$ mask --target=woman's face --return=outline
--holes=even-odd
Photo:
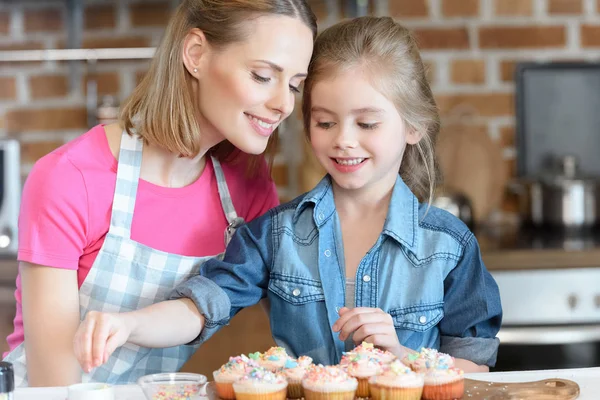
[[[313,33],[300,19],[283,16],[263,16],[247,21],[247,40],[227,45],[224,49],[216,50],[210,48],[201,55],[198,76],[198,85],[199,123],[203,138],[209,137],[215,141],[225,139],[244,152],[252,154],[260,154],[265,150],[269,138],[281,121],[288,117],[293,110],[295,102],[295,94],[305,78],[313,47]]]

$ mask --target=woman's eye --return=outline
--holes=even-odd
[[[358,126],[363,129],[370,130],[376,129],[378,125],[377,123],[358,123]]]
[[[252,76],[254,80],[258,81],[256,82],[264,83],[268,82],[272,79],[270,78],[261,76],[253,72],[252,71]]]

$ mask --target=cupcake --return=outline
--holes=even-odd
[[[287,397],[290,399],[298,399],[304,397],[304,394],[302,386],[302,381],[308,369],[312,366],[312,358],[305,356],[300,356],[297,360],[289,359],[286,362],[281,372],[288,382],[287,393]]]
[[[348,352],[344,353],[344,355],[352,356],[358,354],[365,354],[380,361],[383,365],[396,359],[396,357],[393,353],[376,348],[372,343],[362,342],[360,345]]]
[[[241,377],[248,372],[249,369],[258,366],[258,364],[244,355],[234,357],[230,357],[228,362],[222,366],[220,369],[213,372],[213,377],[215,381],[215,387],[218,395],[221,399],[230,400],[235,399],[235,396],[233,388],[233,382]]]
[[[283,368],[286,362],[290,357],[286,351],[283,347],[272,347],[262,354],[259,359],[258,362],[260,366],[269,370],[275,372]]]
[[[347,354],[342,357],[342,365],[345,371],[351,376],[356,378],[358,382],[358,386],[356,396],[359,397],[365,398],[370,396],[369,385],[369,378],[381,372],[382,368],[382,363],[378,358],[374,358],[370,353],[353,353],[351,354]]]
[[[424,375],[413,371],[399,360],[396,360],[385,366],[382,372],[378,375],[374,376],[369,379],[370,392],[372,400],[417,400],[421,399],[424,383]]]
[[[348,375],[342,368],[335,366],[327,366],[319,365],[309,369],[304,378],[302,384],[304,391],[304,396],[306,400],[352,400],[354,399],[358,383],[356,379]]]
[[[255,367],[233,383],[233,387],[235,394],[237,400],[285,400],[287,391],[287,381],[282,375],[274,373],[262,367]]]
[[[451,400],[463,398],[464,390],[464,373],[461,369],[453,367],[444,369],[443,367],[439,367],[427,371],[424,376],[424,384],[422,396],[422,400]]]
[[[424,385],[422,399],[427,400],[450,400],[463,397],[464,389],[464,371],[454,367],[454,358],[447,354],[441,353],[434,349],[424,348],[419,353],[409,354],[406,359],[414,371],[424,374]]]

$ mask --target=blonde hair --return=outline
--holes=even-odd
[[[183,58],[183,46],[185,37],[192,29],[197,28],[203,32],[209,44],[217,50],[221,49],[232,43],[243,41],[248,36],[246,21],[252,18],[268,15],[279,15],[298,18],[312,30],[314,39],[317,31],[316,18],[305,0],[183,0],[170,20],[160,44],[151,62],[148,72],[121,109],[119,117],[119,121],[127,132],[132,134],[134,130],[147,142],[161,147],[173,153],[186,157],[195,157],[199,152],[201,134],[197,119],[197,107],[192,95],[191,88],[192,77],[184,67]],[[211,149],[221,160],[233,158],[240,153],[228,142],[223,142]],[[275,133],[268,142],[266,153],[270,156],[269,165],[276,149],[277,137]],[[256,168],[262,155],[252,157],[250,168]]]
[[[312,57],[304,87],[302,107],[304,127],[306,135],[310,135],[311,107],[311,93],[315,84],[342,71],[358,67],[368,70],[373,85],[393,103],[400,114],[407,128],[422,134],[422,139],[416,145],[407,145],[399,171],[403,180],[420,201],[432,201],[438,177],[434,147],[440,127],[438,110],[426,77],[425,71],[415,39],[409,30],[387,17],[361,17],[339,23],[323,31],[316,40]]]

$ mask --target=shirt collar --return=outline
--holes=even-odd
[[[384,224],[383,233],[400,244],[405,246],[411,250],[415,250],[417,246],[417,234],[419,210],[419,201],[404,182],[398,174],[394,187],[386,219]],[[317,185],[316,187],[307,193],[297,206],[294,215],[293,223],[297,222],[300,215],[305,209],[311,205],[313,206],[313,219],[316,225],[320,227],[335,213],[335,207],[331,179],[327,174]]]

